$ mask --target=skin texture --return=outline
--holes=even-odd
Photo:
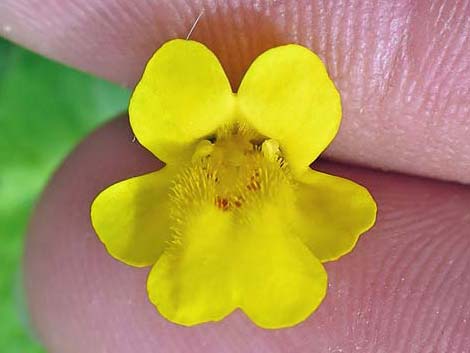
[[[33,321],[41,338],[52,353],[103,352],[123,353],[250,352],[262,353],[387,352],[464,352],[470,345],[470,212],[470,188],[453,184],[342,166],[323,162],[314,165],[321,170],[350,178],[368,187],[377,200],[379,212],[376,226],[360,240],[355,250],[341,260],[326,265],[330,282],[328,295],[318,310],[304,323],[294,328],[272,331],[256,328],[239,311],[220,323],[184,328],[165,321],[148,301],[145,286],[148,269],[131,268],[111,258],[92,230],[89,220],[89,205],[98,192],[114,182],[160,168],[162,164],[137,143],[133,143],[127,120],[121,119],[103,128],[84,141],[59,170],[45,192],[32,222],[26,257],[26,284]]]
[[[157,315],[145,296],[146,269],[128,268],[109,257],[88,223],[90,202],[99,191],[114,182],[158,168],[160,164],[133,140],[126,121],[120,120],[94,134],[71,155],[49,185],[32,221],[25,259],[26,283],[32,318],[38,332],[51,353],[111,352],[115,353],[140,352],[244,352],[268,353],[380,352],[465,352],[470,345],[470,261],[470,188],[465,186],[325,163],[320,165],[324,170],[350,178],[367,186],[378,201],[379,213],[376,227],[361,239],[354,253],[326,266],[330,277],[329,293],[322,307],[305,323],[289,330],[265,331],[255,328],[238,312],[219,324],[210,324],[189,329],[169,324]],[[235,89],[250,62],[266,48],[294,41],[314,49],[323,59],[342,96],[344,115],[340,133],[326,153],[329,158],[384,169],[466,183],[470,183],[470,1],[336,1],[162,0],[130,2],[126,0],[4,0],[0,2],[0,30],[4,36],[52,58],[128,86],[134,86],[152,52],[169,38],[184,37],[202,8],[205,12],[191,37],[208,45],[221,59]]]
[[[470,0],[400,0],[332,1],[298,0],[271,1],[247,0],[165,0],[143,1],[113,0],[3,0],[0,4],[0,28],[5,36],[45,55],[125,85],[132,86],[136,83],[149,56],[164,42],[171,38],[185,37],[199,13],[205,11],[191,37],[203,42],[216,52],[227,71],[234,88],[238,86],[243,73],[251,61],[261,52],[273,46],[293,42],[309,46],[322,57],[342,96],[344,117],[340,132],[326,154],[330,158],[362,165],[466,183],[470,183],[470,54]]]

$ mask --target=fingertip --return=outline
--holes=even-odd
[[[403,351],[412,346],[415,352],[426,352],[429,347],[451,352],[470,345],[470,322],[465,321],[469,314],[470,274],[467,260],[470,256],[468,205],[470,201],[470,190],[462,186],[326,163],[315,165],[325,171],[350,178],[368,187],[380,205],[376,226],[361,238],[354,251],[340,260],[326,265],[329,277],[329,289],[325,300],[316,312],[302,324],[288,329],[268,331],[256,327],[238,311],[220,322],[187,328],[172,324],[161,317],[148,299],[146,291],[147,268],[139,269],[126,266],[109,256],[90,226],[89,206],[96,194],[111,183],[160,168],[162,164],[134,141],[125,118],[113,122],[91,135],[71,154],[51,181],[38,205],[30,227],[25,258],[25,281],[30,311],[35,326],[42,340],[51,353],[101,352],[110,351],[117,353],[137,352],[231,352],[324,352],[335,349],[364,352],[385,351]]]

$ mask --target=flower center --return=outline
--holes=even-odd
[[[262,138],[252,130],[237,124],[220,129],[213,138],[201,141],[196,147],[190,166],[182,171],[176,178],[172,187],[170,197],[172,204],[171,215],[175,224],[184,224],[190,213],[209,206],[225,213],[242,214],[248,209],[273,197],[283,190],[291,193],[293,182],[278,144],[275,140]]]

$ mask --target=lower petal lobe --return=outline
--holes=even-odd
[[[186,203],[186,212],[178,213],[179,227],[170,245],[150,273],[147,286],[150,298],[163,316],[173,322],[187,326],[205,322],[220,320],[237,308],[241,308],[256,325],[266,328],[276,328],[292,326],[302,321],[313,312],[324,298],[327,282],[326,272],[320,262],[297,236],[295,222],[297,214],[291,211],[295,192],[286,184],[277,184],[278,191],[256,194],[240,208],[231,209],[216,207],[210,189],[201,194],[210,196],[197,202]],[[194,198],[179,195],[190,200]]]
[[[151,302],[157,307],[161,315],[173,322],[189,326],[204,322],[220,320],[236,308],[235,298],[236,288],[233,272],[238,269],[236,265],[236,253],[232,236],[232,214],[220,211],[211,204],[207,204],[196,210],[192,210],[185,221],[185,226],[180,239],[174,239],[172,245],[164,253],[153,268],[148,279],[147,288]]]
[[[170,235],[169,226],[169,200],[168,195],[171,181],[176,171],[168,166],[158,171],[119,182],[102,191],[93,202],[91,210],[91,216],[93,227],[110,254],[117,259],[129,265],[141,267],[154,264],[162,252]]]
[[[352,250],[361,234],[368,230],[374,224],[376,215],[376,204],[366,188],[349,180],[315,171],[310,170],[301,176],[298,193],[297,204],[299,215],[298,224],[301,230],[299,236],[315,255],[319,259],[323,262],[335,260]]]
[[[326,295],[327,281],[327,275],[321,263],[298,238],[292,226],[292,220],[285,211],[285,204],[281,202],[268,202],[254,214],[252,220],[239,236],[243,239],[244,246],[239,261],[240,286],[244,295],[240,299],[240,305],[242,309],[258,326],[272,329],[296,325],[307,318],[318,306]]]

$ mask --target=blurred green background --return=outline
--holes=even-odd
[[[0,343],[2,352],[15,353],[46,352],[34,338],[29,327],[21,286],[21,259],[25,232],[34,204],[51,175],[74,146],[92,130],[121,111],[126,110],[130,91],[58,64],[32,53],[0,38]]]

